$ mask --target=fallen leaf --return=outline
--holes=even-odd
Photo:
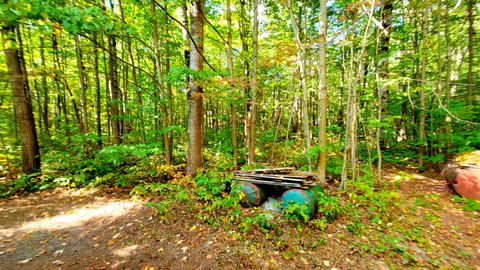
[[[61,249],[60,250],[56,250],[53,254],[54,257],[56,257],[64,253],[62,252],[65,250]]]
[[[25,264],[33,260],[31,259],[33,258],[29,258],[16,262],[19,264]]]
[[[180,245],[183,241],[184,240],[179,240],[175,243],[178,245]]]
[[[182,247],[181,249],[183,252],[183,253],[187,252],[185,251],[188,250],[189,247]]]
[[[330,266],[330,262],[328,260],[326,260],[324,261],[323,262],[326,267],[328,267]]]
[[[154,267],[150,266],[145,266],[141,269],[144,270],[154,270]]]
[[[182,261],[186,261],[187,260],[187,256],[186,256],[182,258]]]
[[[111,238],[114,239],[115,239],[121,236],[121,235],[122,234],[118,233],[116,234]]]
[[[209,259],[211,259],[213,256],[211,254],[207,254],[206,258]]]
[[[57,260],[53,262],[54,265],[59,266],[63,265],[65,263],[61,262],[63,261]]]
[[[196,230],[197,226],[196,228],[196,225],[195,225],[191,227],[189,231],[192,231]]]

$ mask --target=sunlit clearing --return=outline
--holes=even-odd
[[[113,254],[118,256],[121,257],[126,257],[131,256],[134,251],[140,246],[136,245],[131,245],[126,247],[117,249],[113,251]]]
[[[93,221],[96,219],[109,218],[113,218],[121,216],[125,214],[136,205],[134,202],[124,202],[97,203],[93,203],[77,209],[72,210],[62,214],[30,221],[7,230],[0,230],[0,234],[11,235],[17,232],[24,231],[30,231],[53,230],[63,229],[71,227],[80,226],[84,223],[89,221]]]

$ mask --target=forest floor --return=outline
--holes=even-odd
[[[390,209],[388,214],[393,216],[391,223],[356,231],[351,229],[352,225],[341,217],[320,229],[307,223],[301,226],[287,222],[282,225],[279,233],[264,233],[254,230],[240,236],[225,227],[210,225],[198,219],[196,209],[180,203],[170,205],[167,215],[155,215],[155,209],[144,205],[148,199],[132,197],[126,191],[118,189],[73,189],[59,188],[0,200],[0,269],[264,269],[400,269],[405,268],[480,269],[480,213],[464,211],[461,205],[452,201],[452,195],[439,173],[418,174],[414,170],[402,169],[401,178],[396,187],[401,205],[396,209]],[[386,171],[386,179],[399,180],[399,170],[391,168]],[[241,209],[248,214],[260,209]]]

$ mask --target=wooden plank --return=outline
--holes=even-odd
[[[268,181],[255,179],[241,178],[234,178],[237,180],[244,181],[256,184],[272,185],[277,186],[292,187],[301,188],[304,187],[300,184],[293,183],[277,182]]]
[[[280,181],[299,182],[304,182],[308,179],[300,178],[302,179],[295,178],[291,178],[286,176],[265,174],[244,173],[234,173],[234,175],[238,176],[255,178],[258,179],[268,179],[276,181]]]

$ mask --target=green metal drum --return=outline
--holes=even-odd
[[[240,184],[242,188],[241,192],[244,196],[242,198],[241,205],[245,207],[257,206],[261,204],[265,201],[265,193],[262,188],[256,185],[249,182],[243,182]]]
[[[317,196],[318,192],[322,192],[321,186],[316,186],[307,190],[299,189],[290,189],[283,193],[281,200],[282,211],[287,214],[292,214],[302,218],[308,219],[314,216],[317,211],[318,207],[318,200]]]

